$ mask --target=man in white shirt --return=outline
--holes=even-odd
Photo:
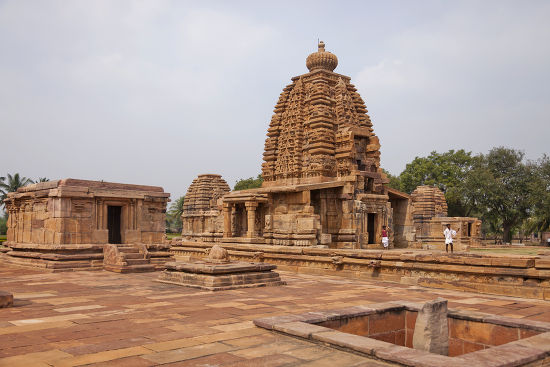
[[[451,252],[452,254],[453,252],[453,239],[456,235],[457,233],[458,232],[451,229],[451,225],[450,224],[446,224],[447,228],[445,229],[443,233],[445,237],[445,240],[446,252],[448,252],[448,248],[450,244]]]

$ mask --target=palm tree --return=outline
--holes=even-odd
[[[33,183],[31,179],[19,175],[19,173],[15,173],[14,175],[8,174],[6,178],[0,176],[0,203],[4,204],[3,203],[4,199],[6,199],[8,193],[17,191],[17,189]]]
[[[167,226],[170,231],[181,232],[182,222],[183,207],[185,196],[181,196],[175,201],[171,204],[169,209],[167,213]]]
[[[47,182],[51,180],[45,177],[39,177],[38,179],[34,181],[34,183],[45,182]]]

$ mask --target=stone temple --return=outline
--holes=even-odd
[[[469,246],[474,245],[481,235],[481,220],[473,217],[448,217],[448,207],[443,192],[436,187],[430,186],[419,186],[411,193],[412,207],[412,213],[416,236],[415,241],[419,246],[428,249],[436,249],[445,250],[442,240],[441,235],[447,224],[451,224],[452,229],[457,230],[457,235],[454,241],[454,244],[458,250],[462,250]]]
[[[212,241],[221,238],[223,234],[223,218],[220,217],[221,209],[221,197],[230,192],[230,189],[226,181],[222,179],[220,175],[212,174],[202,174],[195,179],[190,186],[185,196],[182,219],[182,237],[187,240],[208,241]]]
[[[221,200],[221,210],[217,220],[213,217],[220,208],[219,203],[214,203],[206,193],[204,203],[209,202],[208,212],[210,225],[192,229],[195,235],[191,234],[190,225],[184,226],[183,235],[186,239],[229,242],[298,246],[321,246],[333,248],[368,248],[380,245],[383,224],[390,228],[391,244],[396,247],[407,247],[414,239],[414,229],[409,195],[389,188],[387,178],[380,166],[380,145],[364,102],[348,76],[333,72],[339,62],[335,55],[325,50],[324,42],[319,42],[318,51],[306,57],[306,65],[310,72],[292,78],[292,83],[285,87],[278,100],[267,133],[262,168],[263,184],[260,189],[238,191],[225,194]],[[194,209],[184,208],[184,222],[195,213]],[[203,228],[208,228],[213,234],[198,236]],[[202,180],[200,175],[192,187]],[[224,223],[222,228],[212,223]]]
[[[121,271],[146,271],[161,267],[171,256],[168,250],[170,245],[164,245],[166,205],[170,196],[160,187],[70,179],[64,179],[30,185],[9,194],[5,201],[6,209],[9,215],[6,246],[11,250],[7,253],[7,260],[12,263],[41,267],[56,271],[65,270],[81,270],[102,269],[105,265],[108,270]]]

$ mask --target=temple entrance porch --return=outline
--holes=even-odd
[[[223,202],[223,213],[224,225],[222,242],[265,243],[263,236],[265,231],[266,217],[266,206],[268,199],[266,194],[256,193],[251,193],[247,191],[233,193],[224,197]]]

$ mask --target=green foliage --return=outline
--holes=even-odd
[[[451,150],[444,153],[439,153],[434,151],[427,157],[417,157],[410,163],[406,167],[399,177],[401,190],[409,194],[417,187],[421,185],[427,185],[436,186],[444,192],[447,200],[450,216],[466,216],[471,214],[473,208],[468,199],[468,193],[462,189],[462,183],[468,174],[477,159],[471,153],[461,149],[457,151]]]
[[[550,229],[550,158],[546,156],[536,162],[525,162],[523,152],[503,147],[494,148],[486,155],[472,156],[471,152],[451,150],[445,153],[432,152],[428,157],[416,157],[396,179],[388,174],[392,187],[397,188],[398,183],[401,190],[410,193],[419,185],[435,185],[444,192],[449,209],[448,216],[476,216],[483,220],[483,232],[502,237],[505,242],[510,242],[512,233],[517,232],[522,236],[527,233]]]
[[[410,194],[417,186],[424,185],[434,185],[440,188],[443,192],[447,192],[451,188],[457,186],[466,175],[471,168],[474,160],[470,152],[462,150],[455,151],[450,149],[448,152],[440,153],[434,151],[427,157],[416,157],[411,163],[407,164],[406,168],[400,175],[403,191]]]
[[[182,196],[173,202],[172,202],[167,213],[166,218],[166,223],[167,231],[173,233],[180,233],[182,230],[182,219],[181,217],[183,213],[183,207],[185,199],[185,196]]]
[[[250,177],[246,179],[241,179],[237,181],[234,187],[235,192],[236,191],[249,189],[258,188],[262,186],[263,180],[261,174],[258,174],[256,178]]]
[[[3,203],[3,200],[6,199],[8,192],[15,192],[18,188],[34,183],[31,179],[19,175],[19,173],[15,173],[14,175],[9,174],[5,177],[0,177],[0,203]]]
[[[45,177],[40,177],[36,180],[34,180],[34,183],[45,182],[47,182],[51,180]]]
[[[534,207],[530,230],[533,231],[546,231],[550,230],[550,159],[546,154],[543,157],[533,164],[535,168],[535,174],[533,178],[532,187],[535,199],[534,202]]]
[[[7,231],[7,215],[1,215],[0,213],[0,236],[3,235],[5,235]]]
[[[388,177],[389,181],[389,187],[403,192],[402,187],[400,176],[395,176],[388,172],[387,170],[383,169],[382,168],[383,173]]]
[[[486,155],[480,157],[466,179],[465,186],[469,188],[472,199],[479,208],[484,219],[491,221],[502,221],[503,240],[507,243],[511,241],[512,230],[527,219],[534,202],[534,190],[533,181],[535,177],[535,167],[530,164],[523,162],[524,153],[510,148],[499,147],[493,149]]]

